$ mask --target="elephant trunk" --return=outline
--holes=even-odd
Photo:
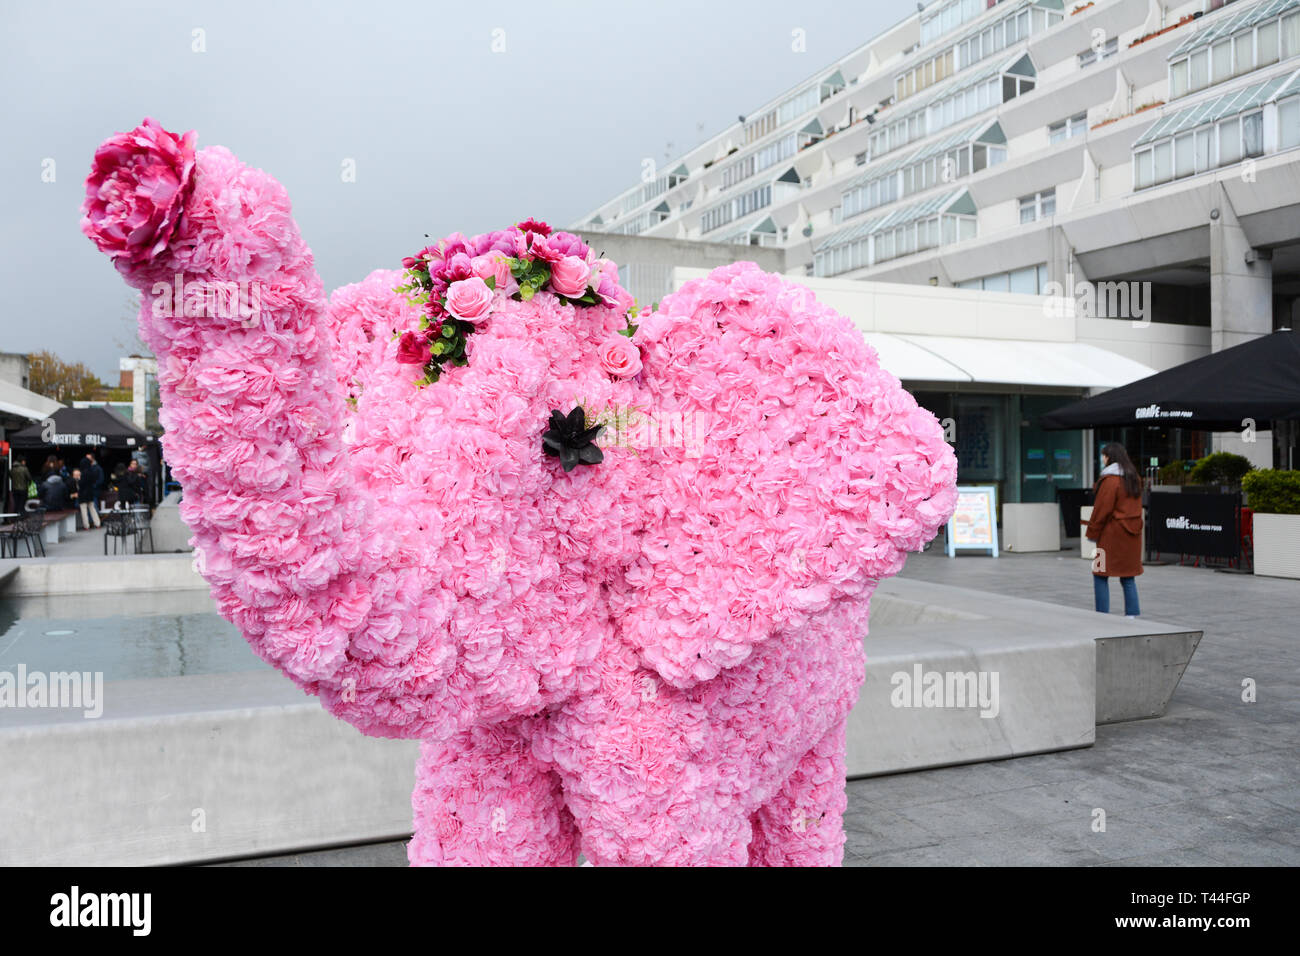
[[[372,580],[385,559],[383,536],[370,527],[370,498],[353,480],[342,446],[343,400],[337,387],[325,298],[310,252],[293,221],[286,191],[273,178],[242,163],[220,146],[193,153],[193,170],[173,196],[157,176],[142,185],[149,146],[139,141],[145,126],[101,146],[90,181],[83,230],[111,255],[127,282],[141,291],[140,333],[157,357],[165,456],[185,490],[180,512],[193,533],[197,567],[208,582],[222,614],[238,626],[257,654],[365,732],[382,736],[423,736],[431,730],[433,708],[412,706],[390,671],[399,661],[375,643],[374,632],[393,634],[399,612],[372,599]],[[171,224],[146,209],[125,224],[164,222],[164,238],[142,250],[120,226],[123,206],[147,189],[184,209]],[[100,171],[101,156],[116,143],[112,170]]]

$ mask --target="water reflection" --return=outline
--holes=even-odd
[[[262,670],[267,666],[252,652],[232,624],[217,616],[210,596],[203,590],[147,593],[61,596],[0,599],[0,670],[13,672],[21,662],[30,671],[79,671],[102,672],[106,681]]]

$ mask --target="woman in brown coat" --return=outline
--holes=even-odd
[[[1097,553],[1092,566],[1094,578],[1096,611],[1109,614],[1109,578],[1119,576],[1124,596],[1125,616],[1136,619],[1140,612],[1135,577],[1142,573],[1142,535],[1143,521],[1140,478],[1124,447],[1114,441],[1102,447],[1103,470],[1094,488],[1094,507],[1085,532],[1087,538],[1097,542]]]

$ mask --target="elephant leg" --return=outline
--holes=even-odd
[[[473,729],[445,742],[423,741],[412,802],[414,813],[414,836],[407,849],[411,865],[472,866],[573,866],[577,864],[578,840],[573,818],[565,806],[558,775],[531,755],[529,738],[515,724]]]
[[[749,849],[749,866],[839,866],[842,861],[844,843],[843,814],[847,805],[845,755],[846,720],[841,720],[802,758],[776,795],[757,811],[752,819],[754,834]]]

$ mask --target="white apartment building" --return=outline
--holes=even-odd
[[[791,276],[906,283],[1026,296],[1079,295],[1074,341],[1106,349],[1155,371],[1296,322],[1300,304],[1300,0],[931,0],[914,14],[768,103],[572,224],[580,232],[780,248]],[[985,401],[991,431],[1009,437],[1026,418],[1014,396],[1033,396],[1035,406],[1062,404],[1099,385],[1081,380],[1045,385],[1026,367],[993,381],[926,382],[900,375],[938,413],[953,414],[961,433],[962,404]],[[1118,438],[1144,463],[1203,454],[1210,436],[1134,427],[1083,436],[1083,444]],[[1053,485],[1083,481],[1090,469],[1035,489],[1022,476],[1043,471],[1028,460],[1003,460],[962,478],[1003,482],[1007,500],[1049,500]],[[975,309],[970,307],[940,326],[921,308],[911,335],[979,338]],[[1139,300],[1148,335],[1112,335],[1106,328],[1132,325]],[[1247,451],[1264,462],[1268,444]],[[1035,329],[1022,329],[1021,342],[1038,338]]]

